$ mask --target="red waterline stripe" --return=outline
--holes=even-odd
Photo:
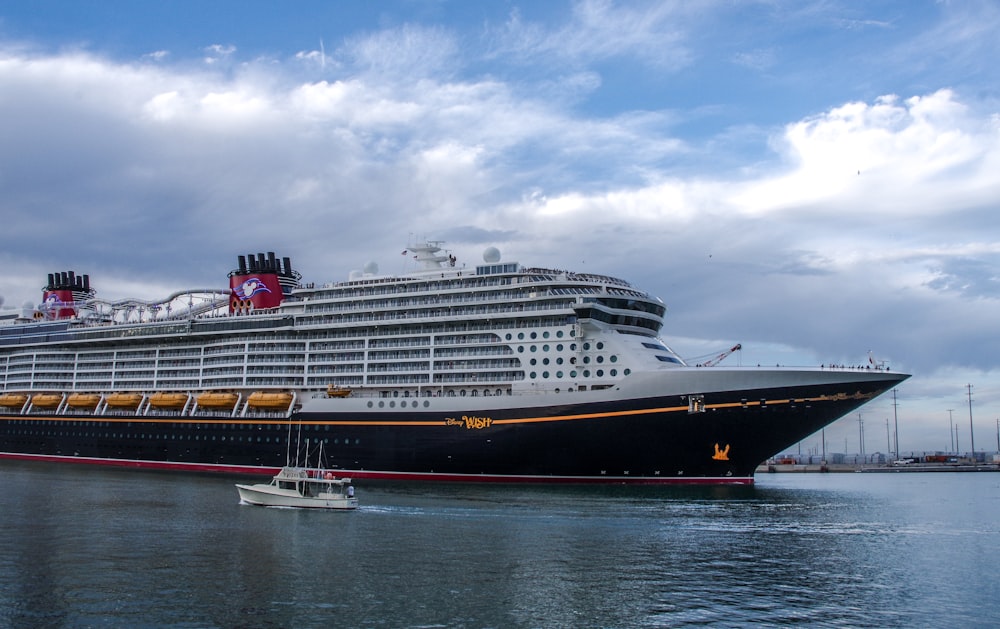
[[[594,476],[577,477],[567,476],[531,476],[476,474],[386,472],[363,470],[350,470],[334,468],[332,471],[341,476],[348,476],[354,479],[482,483],[501,484],[565,484],[676,485],[754,485],[754,477],[650,477]],[[0,459],[53,462],[129,468],[200,472],[267,475],[272,476],[278,472],[279,468],[269,467],[171,462],[119,459],[106,459],[57,455],[39,455],[12,453],[0,453]]]

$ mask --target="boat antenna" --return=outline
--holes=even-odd
[[[290,448],[291,426],[291,421],[288,424],[288,435],[286,439],[286,461],[285,466],[289,467],[291,463],[290,456]]]
[[[299,465],[299,460],[301,441],[301,433],[302,427],[300,422],[298,426],[297,444],[296,451],[296,455],[295,466],[298,467]],[[306,445],[306,449],[308,452],[308,439]]]

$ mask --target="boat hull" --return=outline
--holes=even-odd
[[[322,494],[315,497],[305,497],[292,490],[284,490],[268,484],[256,484],[252,485],[236,484],[242,502],[259,506],[295,508],[309,508],[339,510],[352,510],[358,508],[358,499],[331,495],[327,496]]]
[[[305,404],[301,412],[286,418],[233,418],[227,415],[188,417],[0,415],[0,457],[60,460],[116,465],[209,471],[273,473],[285,463],[289,442],[321,441],[330,466],[354,478],[489,482],[664,483],[752,483],[754,470],[763,461],[855,409],[905,379],[906,375],[883,372],[851,375],[811,372],[736,374],[729,380],[743,386],[715,392],[700,384],[720,377],[692,370],[670,393],[647,395],[645,386],[626,387],[578,400],[564,394],[565,403],[546,403],[555,397],[538,396],[534,404],[518,404],[516,397],[412,400],[408,408],[351,398]]]

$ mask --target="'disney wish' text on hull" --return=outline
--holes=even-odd
[[[407,248],[419,268],[403,275],[380,275],[372,263],[346,281],[324,285],[304,284],[288,259],[261,254],[240,257],[228,290],[183,291],[161,302],[101,302],[86,277],[71,272],[50,274],[40,306],[0,324],[0,457],[171,469],[273,474],[287,462],[291,426],[305,443],[321,443],[331,468],[355,478],[497,482],[751,483],[756,465],[905,380],[909,376],[874,366],[865,369],[689,366],[659,338],[665,308],[660,300],[617,278],[503,263],[492,247],[472,270],[461,265],[435,241]]]

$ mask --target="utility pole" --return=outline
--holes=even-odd
[[[859,453],[861,456],[863,464],[865,461],[864,434],[862,414],[859,411],[858,415],[859,433]]]
[[[898,414],[897,407],[898,407],[896,395],[896,390],[894,387],[893,392],[893,398],[894,420],[894,432],[895,440],[894,438],[895,448],[895,460],[899,460],[900,456],[899,455],[898,426]]]
[[[953,409],[948,409],[949,415],[949,428],[951,448],[951,453],[956,453],[955,432],[952,416]]]
[[[968,394],[969,413],[970,427],[970,444],[973,461],[975,459],[974,432],[973,428],[972,409],[972,400],[971,396],[972,388],[972,384],[967,384]]]

